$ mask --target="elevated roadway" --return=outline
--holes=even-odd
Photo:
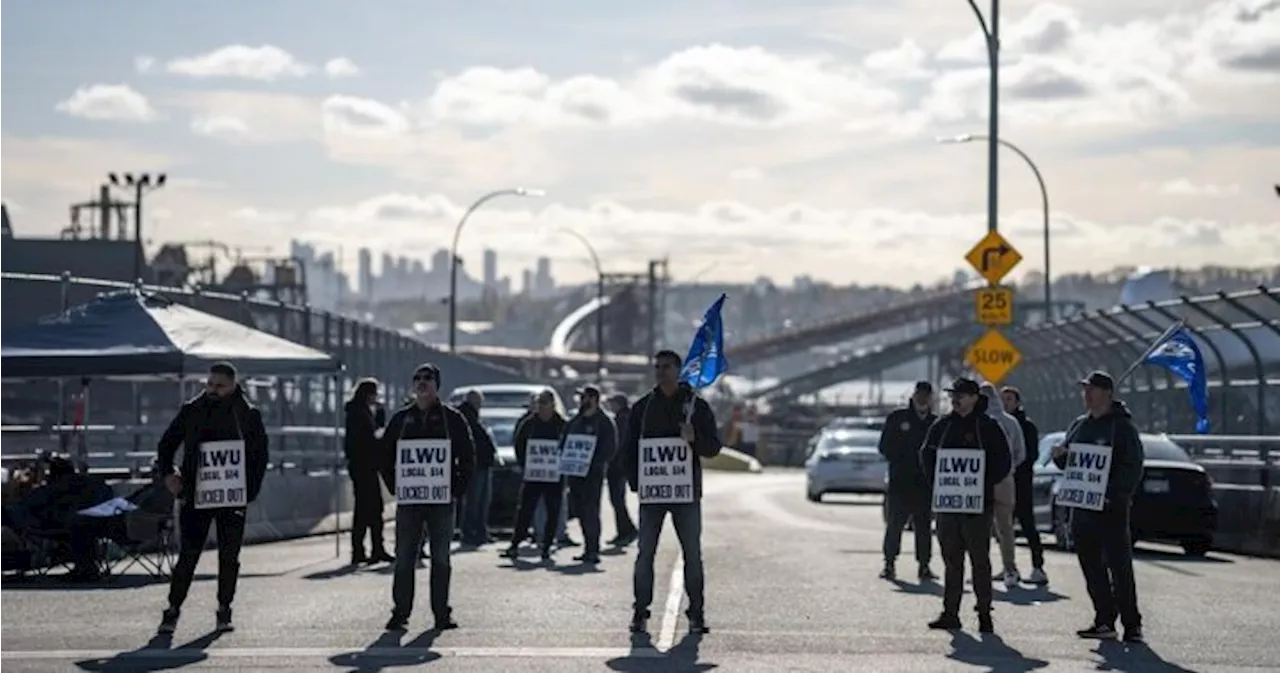
[[[171,640],[152,636],[166,593],[166,585],[131,574],[114,587],[68,587],[54,581],[3,584],[4,671],[268,670],[279,671],[425,670],[434,671],[731,671],[735,673],[898,671],[925,673],[960,671],[1197,671],[1254,672],[1280,670],[1280,642],[1275,637],[1275,597],[1280,591],[1280,563],[1215,552],[1196,560],[1168,547],[1138,545],[1135,574],[1149,642],[1141,647],[1078,640],[1073,633],[1093,616],[1074,556],[1046,550],[1047,588],[996,586],[995,636],[977,634],[971,592],[964,595],[962,633],[932,632],[924,625],[940,611],[940,585],[879,581],[881,533],[879,497],[862,497],[822,504],[807,503],[801,473],[769,470],[762,475],[707,473],[703,540],[711,634],[687,637],[678,549],[671,526],[664,531],[655,567],[656,587],[649,637],[633,639],[627,634],[635,547],[606,555],[598,569],[589,572],[568,559],[578,550],[561,550],[553,567],[540,567],[534,554],[512,564],[496,555],[502,544],[453,554],[453,604],[460,629],[439,634],[429,631],[427,570],[419,570],[416,608],[407,635],[385,634],[392,580],[385,566],[351,572],[335,554],[331,536],[245,549],[234,634],[212,635],[216,561],[206,552],[179,628]],[[910,569],[912,536],[907,534],[900,566]],[[1029,553],[1020,546],[1018,559],[1025,567]],[[935,545],[933,570],[942,570]]]

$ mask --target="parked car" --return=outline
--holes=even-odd
[[[1143,479],[1132,504],[1131,523],[1133,540],[1168,542],[1180,545],[1189,556],[1204,556],[1211,547],[1217,524],[1218,506],[1213,496],[1212,480],[1203,466],[1196,463],[1184,449],[1163,435],[1141,433],[1145,455]],[[1053,533],[1059,550],[1070,551],[1075,548],[1070,528],[1070,508],[1057,506],[1054,501],[1063,471],[1052,462],[1052,447],[1063,440],[1065,432],[1055,432],[1042,437],[1039,447],[1039,459],[1034,467],[1033,498],[1037,527],[1042,531]]]
[[[469,391],[476,390],[484,394],[484,408],[527,409],[530,397],[543,390],[550,390],[554,397],[556,410],[563,416],[568,417],[565,405],[559,393],[550,386],[525,383],[503,383],[499,384],[484,384],[459,387],[450,392],[447,401],[451,406],[462,402]]]
[[[492,434],[497,452],[498,465],[492,471],[492,497],[489,518],[490,527],[496,529],[509,529],[513,528],[522,478],[522,466],[518,465],[514,449],[514,438],[517,420],[524,414],[525,408],[508,408],[491,406],[487,404],[480,411],[480,421]]]
[[[884,493],[887,463],[878,451],[880,431],[864,429],[844,429],[826,432],[819,436],[805,462],[808,500],[819,502],[825,493],[851,493],[855,494]]]

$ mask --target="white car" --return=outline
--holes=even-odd
[[[884,493],[888,463],[878,452],[879,430],[852,428],[834,430],[823,433],[814,446],[805,463],[807,480],[807,496],[810,501],[820,502],[823,495],[829,493],[841,493],[858,494]]]
[[[447,402],[453,406],[463,401],[467,393],[473,390],[481,392],[484,397],[484,408],[527,410],[530,397],[544,390],[549,390],[554,397],[556,410],[564,417],[568,418],[565,404],[555,389],[544,385],[521,383],[504,383],[502,384],[483,384],[456,388],[448,395]]]

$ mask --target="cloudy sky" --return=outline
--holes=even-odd
[[[91,197],[108,171],[168,171],[169,186],[147,197],[151,240],[218,239],[253,254],[284,250],[290,238],[307,239],[353,263],[358,246],[422,257],[447,244],[462,209],[488,190],[520,186],[545,188],[546,198],[492,200],[468,223],[460,249],[466,257],[493,246],[513,277],[538,254],[551,256],[563,280],[584,280],[590,272],[579,244],[555,229],[574,228],[595,243],[608,270],[640,271],[649,257],[670,255],[673,276],[742,281],[767,274],[784,283],[800,273],[833,281],[907,285],[948,275],[986,229],[986,144],[937,145],[935,137],[986,131],[988,76],[980,30],[964,0],[651,0],[647,2],[375,0],[184,1],[13,0],[3,15],[3,196],[21,233],[52,235],[66,224],[67,204]],[[1280,0],[1006,0],[1002,19],[1001,132],[1039,162],[1053,200],[1054,272],[1101,270],[1117,265],[1275,264],[1280,246],[1280,116]],[[1001,154],[1001,228],[1027,258],[1014,275],[1042,268],[1039,190],[1029,169],[1008,151]]]

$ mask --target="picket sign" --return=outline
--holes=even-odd
[[[685,504],[694,502],[694,480],[693,451],[687,442],[681,437],[642,438],[639,444],[640,457],[639,472],[639,495],[641,504]]]
[[[981,514],[985,508],[985,452],[980,449],[962,449],[938,448],[935,464],[935,473],[932,504],[932,511],[937,513]]]
[[[551,483],[560,481],[560,467],[559,444],[557,440],[537,439],[529,439],[526,445],[526,456],[523,476],[523,480],[527,482]]]
[[[1070,443],[1068,447],[1066,466],[1054,501],[1067,507],[1099,511],[1103,509],[1109,479],[1113,447],[1104,445],[1081,443]]]
[[[238,439],[206,442],[199,444],[199,463],[197,475],[194,508],[201,509],[247,507],[246,450],[244,441]]]
[[[589,472],[597,445],[597,436],[586,434],[568,434],[565,439],[560,458],[560,472],[565,475],[573,477],[585,477]]]
[[[451,443],[450,439],[399,439],[396,445],[397,458],[396,467],[396,505],[448,504],[452,502],[452,466]]]

